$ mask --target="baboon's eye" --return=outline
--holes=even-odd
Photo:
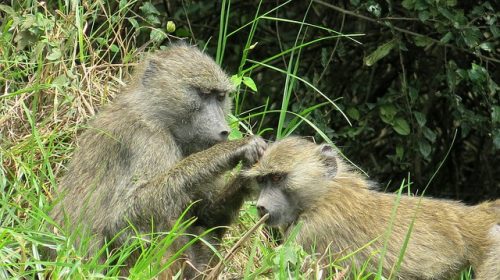
[[[281,174],[275,173],[276,174],[272,174],[270,177],[272,182],[278,182],[282,180],[283,180],[284,176],[285,175]]]
[[[263,176],[257,176],[256,179],[256,181],[260,184],[264,183],[265,179],[265,177]]]
[[[198,94],[200,97],[204,98],[210,96],[211,91],[204,88],[198,87],[194,87],[194,89]]]
[[[225,94],[223,93],[218,93],[216,97],[219,102],[220,102],[224,101],[225,97]]]

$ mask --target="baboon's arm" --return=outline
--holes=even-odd
[[[166,172],[167,173],[162,176],[169,188],[175,187],[192,188],[198,183],[208,180],[213,180],[217,176],[226,171],[234,167],[242,157],[244,152],[241,148],[249,142],[250,138],[246,138],[238,140],[224,142],[213,146],[210,148],[186,157]]]
[[[193,188],[203,187],[202,182],[212,180],[217,176],[230,169],[236,165],[246,152],[243,147],[252,139],[250,137],[238,140],[225,142],[214,145],[210,148],[191,155],[180,161],[171,168],[154,179],[141,185],[136,190],[131,215],[139,218],[154,213],[161,213],[163,209],[170,211],[179,211],[179,213],[169,213],[169,217],[177,217],[191,203],[201,198],[197,197],[190,197],[200,191],[204,191],[209,192],[214,190],[198,190]],[[174,207],[169,204],[176,204]]]
[[[236,217],[238,212],[242,205],[246,197],[250,195],[251,191],[250,186],[250,179],[237,175],[232,177],[222,190],[218,193],[214,195],[214,199],[210,201],[204,201],[204,207],[198,212],[199,221],[207,227],[223,226],[231,224]]]

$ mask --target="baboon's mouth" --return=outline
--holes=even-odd
[[[277,228],[281,227],[280,226],[279,221],[279,219],[278,219],[274,216],[270,214],[268,219],[265,222],[266,225],[270,227]]]

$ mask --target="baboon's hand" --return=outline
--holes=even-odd
[[[267,144],[262,137],[258,136],[252,136],[248,141],[248,142],[239,149],[241,153],[241,159],[243,162],[244,167],[248,167],[251,166],[257,162],[261,157],[266,149],[268,145]]]

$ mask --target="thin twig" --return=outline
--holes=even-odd
[[[478,57],[482,59],[495,62],[500,64],[500,60],[492,57],[485,56],[481,54],[449,44],[440,41],[423,34],[418,33],[405,29],[393,25],[389,25],[386,23],[377,19],[362,15],[352,11],[347,10],[331,4],[325,2],[321,0],[312,0],[319,4],[345,14],[360,18],[364,20],[372,22],[381,25],[390,27],[397,31],[414,36],[420,37],[424,37],[437,44],[442,46],[451,48],[460,51],[465,52]]]
[[[229,251],[223,260],[219,261],[219,263],[212,269],[210,273],[205,279],[210,280],[216,280],[221,271],[223,267],[223,265],[229,261],[239,249],[244,242],[250,238],[251,234],[257,230],[269,217],[269,214],[266,214],[251,228],[247,231],[241,239],[237,241]]]
[[[192,37],[195,43],[196,42],[198,41],[196,39],[194,33],[192,29],[190,21],[185,5],[184,0],[181,1],[183,9],[187,22],[190,33],[190,34]]]

